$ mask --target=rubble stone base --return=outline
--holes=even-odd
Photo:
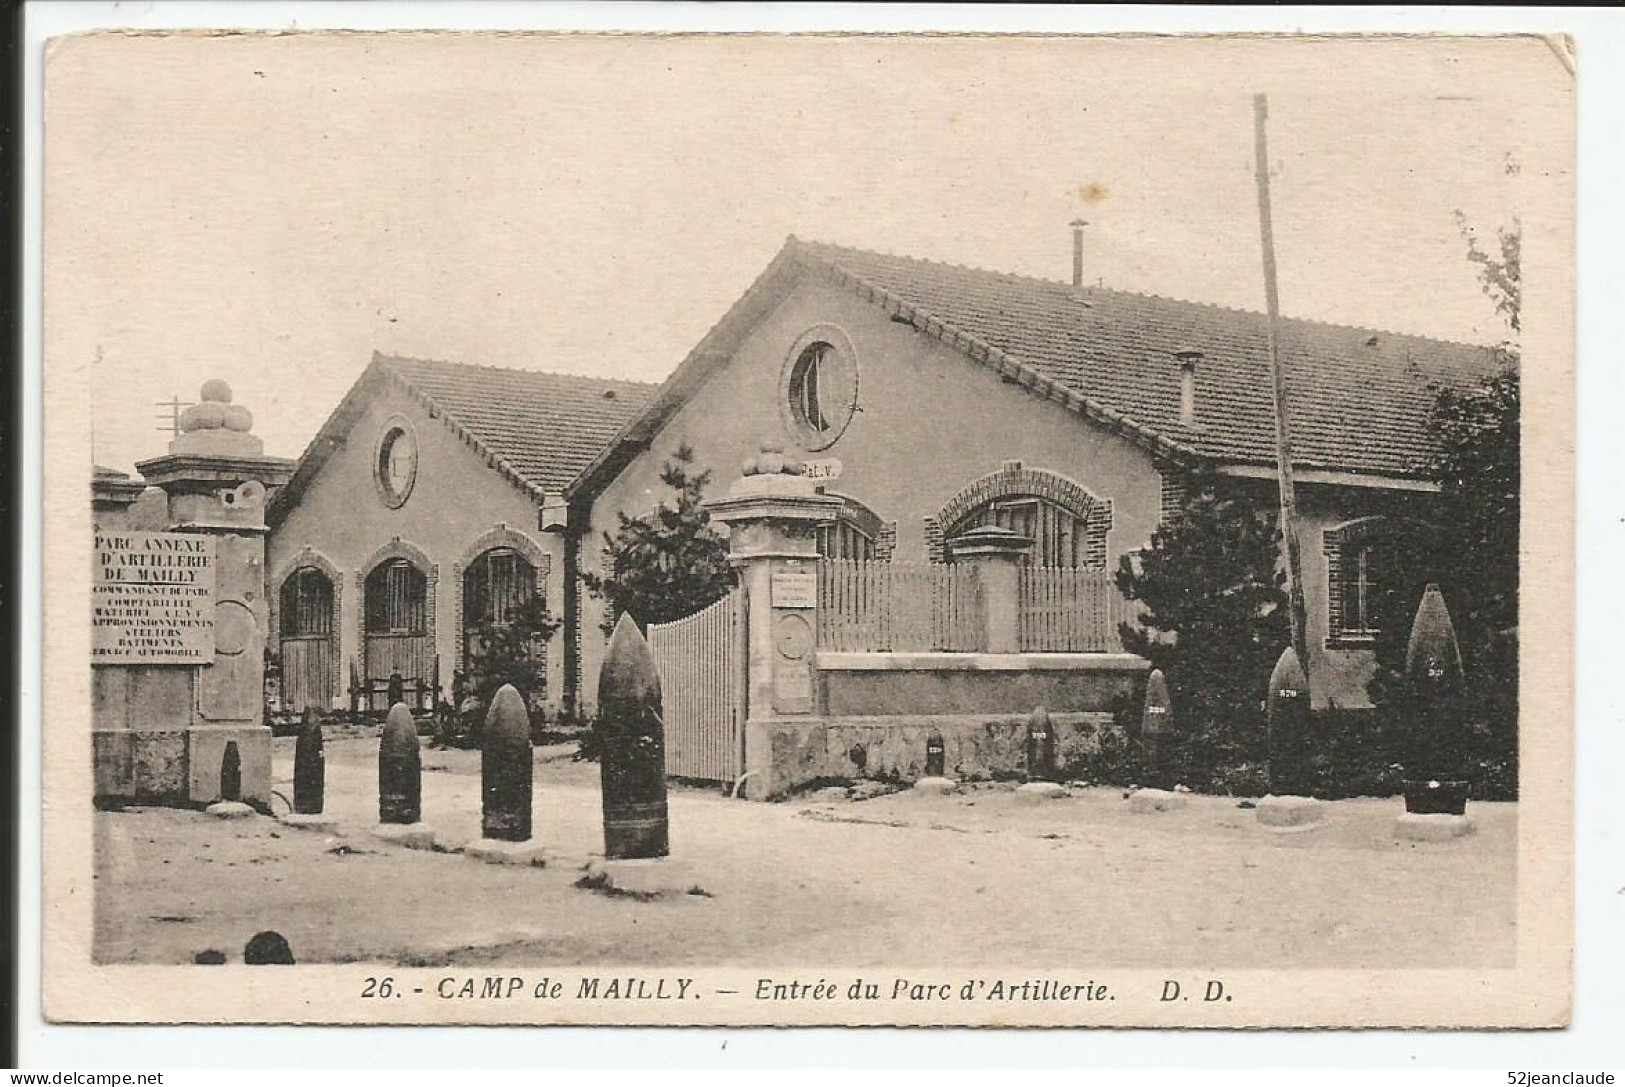
[[[281,817],[279,821],[284,825],[289,827],[320,832],[331,832],[336,830],[337,824],[335,820],[323,813],[290,813]]]
[[[1178,810],[1186,807],[1187,797],[1183,794],[1167,790],[1148,788],[1142,788],[1132,793],[1128,798],[1130,810],[1136,813],[1154,813]]]
[[[409,824],[379,824],[373,828],[372,835],[376,839],[410,849],[433,850],[435,842],[434,830],[420,822]]]
[[[210,805],[205,809],[207,813],[221,819],[238,819],[250,817],[256,814],[255,809],[248,804],[238,801],[219,801]]]
[[[949,777],[922,777],[913,784],[914,791],[924,794],[933,795],[947,795],[956,792],[958,788],[958,782]]]
[[[1395,824],[1395,834],[1402,838],[1419,841],[1445,841],[1472,833],[1475,829],[1474,821],[1468,815],[1440,814],[1421,814],[1407,813],[1398,817]]]
[[[465,845],[463,851],[465,857],[487,863],[535,867],[546,867],[546,856],[543,847],[533,840],[519,842],[481,838]]]
[[[1263,797],[1257,804],[1256,815],[1259,824],[1276,828],[1299,828],[1321,823],[1325,817],[1325,805],[1311,797],[1295,796],[1270,796]]]
[[[686,863],[667,858],[620,860],[595,860],[589,867],[589,874],[603,876],[611,888],[634,894],[685,895],[695,884],[692,872]]]

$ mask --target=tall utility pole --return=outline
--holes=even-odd
[[[1302,584],[1302,564],[1296,525],[1296,506],[1291,445],[1289,429],[1288,389],[1279,349],[1279,306],[1269,184],[1269,173],[1266,130],[1267,97],[1258,93],[1254,98],[1256,174],[1264,277],[1267,307],[1267,338],[1273,389],[1273,405],[1279,478],[1280,524],[1286,558],[1292,646],[1307,679],[1310,661],[1307,644],[1307,616]]]

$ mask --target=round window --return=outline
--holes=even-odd
[[[417,448],[413,432],[405,425],[394,424],[387,426],[378,446],[375,476],[385,503],[393,508],[401,506],[407,499],[414,485],[417,468]]]
[[[822,338],[822,333],[835,332],[832,328],[802,338],[787,370],[784,392],[791,426],[800,444],[810,451],[822,450],[835,443],[852,419],[857,407],[858,373],[855,359],[843,337]]]

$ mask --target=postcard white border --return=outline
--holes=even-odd
[[[953,1032],[849,1031],[832,1047],[830,1031],[699,1030],[617,1032],[613,1055],[606,1053],[601,1032],[440,1029],[50,1027],[39,1019],[39,962],[27,934],[39,932],[40,493],[40,44],[51,35],[98,26],[411,27],[701,29],[1292,31],[1539,31],[1573,33],[1579,42],[1581,105],[1579,523],[1578,670],[1599,676],[1617,643],[1608,620],[1625,606],[1625,580],[1609,557],[1625,552],[1616,466],[1625,462],[1616,302],[1625,283],[1625,259],[1599,240],[1620,238],[1621,141],[1612,104],[1625,99],[1625,26],[1609,12],[1526,9],[1082,9],[823,6],[817,7],[478,4],[170,3],[134,4],[37,4],[28,9],[26,245],[24,499],[22,611],[33,631],[22,642],[23,699],[20,1034],[24,1063],[59,1067],[272,1064],[340,1066],[395,1061],[423,1066],[481,1061],[504,1064],[603,1062],[671,1065],[715,1062],[726,1038],[728,1063],[779,1064],[911,1063],[1126,1064],[1412,1065],[1600,1066],[1618,1058],[1610,1025],[1625,1021],[1625,993],[1616,970],[1625,957],[1625,859],[1619,848],[1625,792],[1611,781],[1613,767],[1625,765],[1620,696],[1580,681],[1577,731],[1576,996],[1574,1026],[1565,1032],[1485,1034],[1247,1032]]]

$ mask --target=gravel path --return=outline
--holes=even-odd
[[[220,949],[236,962],[249,935],[267,927],[284,933],[301,962],[707,965],[846,966],[926,964],[974,967],[1490,967],[1512,965],[1517,805],[1473,804],[1478,833],[1442,844],[1400,841],[1391,833],[1399,800],[1337,801],[1324,825],[1307,832],[1269,831],[1231,799],[1194,797],[1182,812],[1135,815],[1115,789],[1085,789],[1059,800],[1023,804],[1006,785],[939,798],[897,793],[860,802],[815,796],[778,804],[747,803],[695,788],[671,791],[672,849],[698,893],[642,901],[576,888],[584,865],[602,847],[596,765],[572,763],[565,748],[537,749],[535,829],[550,858],[544,870],[477,864],[453,852],[479,833],[478,753],[425,750],[424,815],[445,852],[414,852],[374,841],[368,831],[376,819],[375,739],[348,735],[328,743],[327,813],[340,823],[337,835],[291,829],[265,817],[233,822],[181,810],[143,809],[97,814],[97,961],[183,963],[203,949]],[[273,759],[278,791],[291,797],[292,742],[278,738]]]

